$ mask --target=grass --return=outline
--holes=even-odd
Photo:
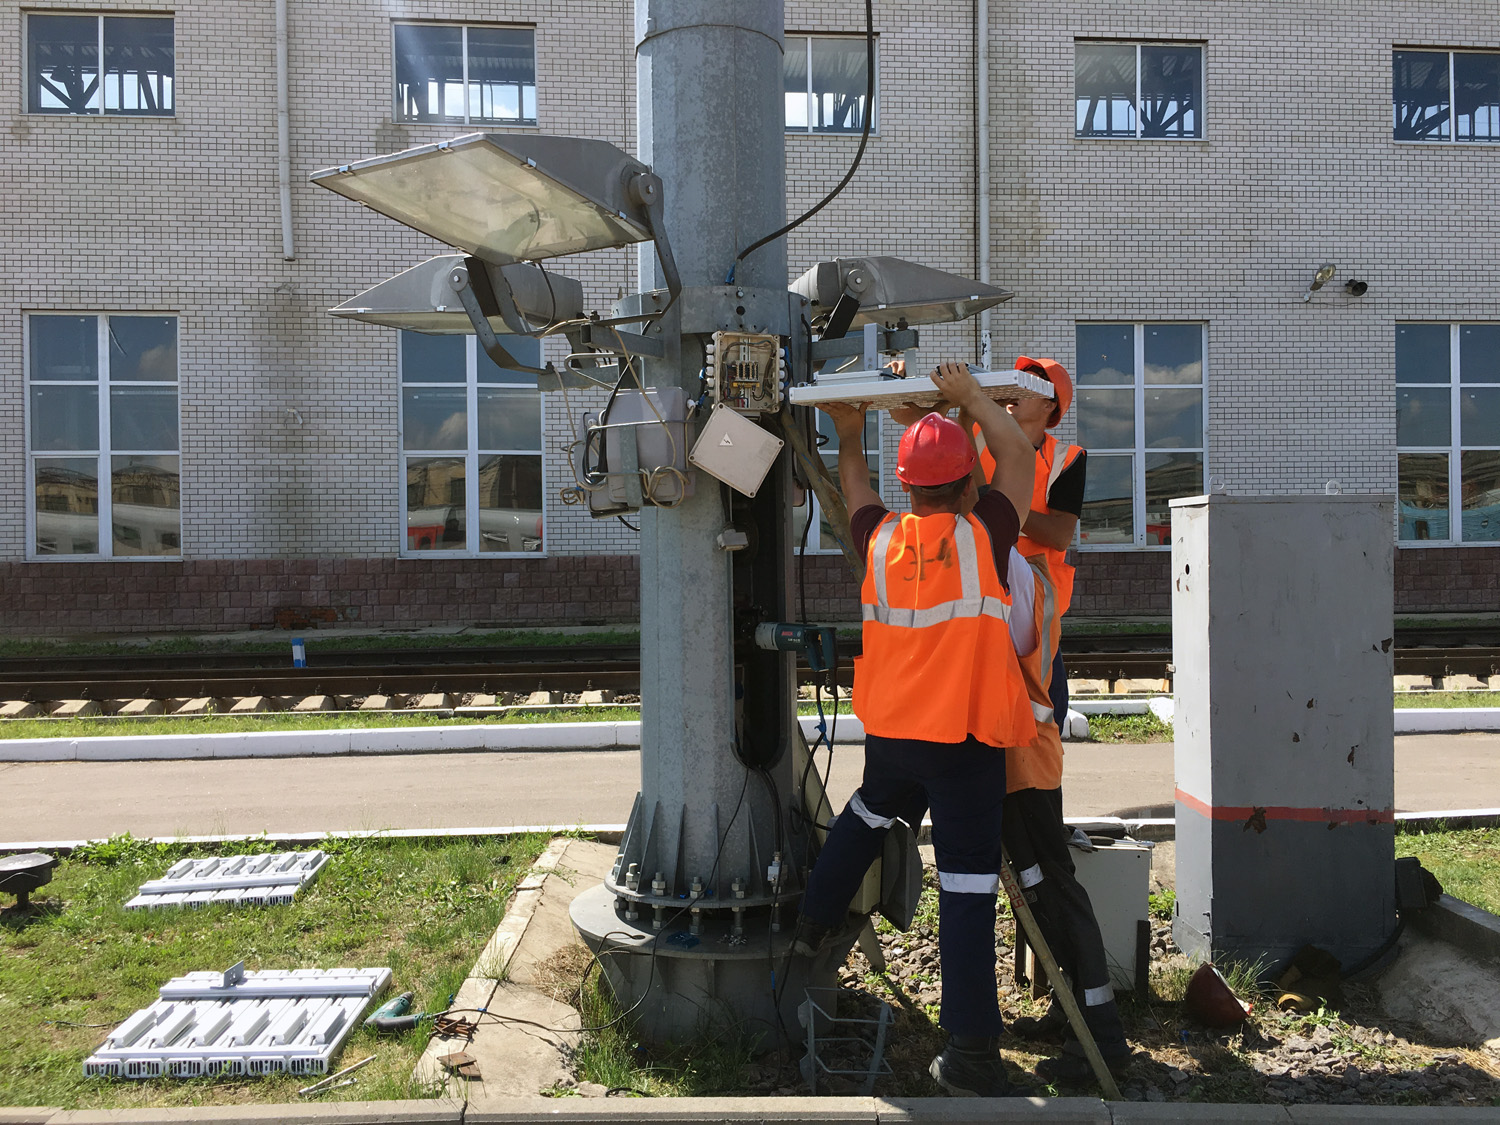
[[[318,629],[280,631],[263,639],[236,639],[211,634],[138,641],[125,639],[77,641],[37,639],[0,640],[0,658],[33,656],[46,657],[116,655],[161,655],[221,652],[237,654],[288,653],[293,636],[301,636],[310,652],[325,651],[401,650],[405,649],[595,644],[626,644],[639,642],[639,628],[600,628],[594,632],[509,629],[485,632],[346,635],[319,635]]]
[[[1089,741],[1113,743],[1169,743],[1173,741],[1173,730],[1171,725],[1164,723],[1151,712],[1137,715],[1088,715],[1089,729]]]
[[[1397,829],[1396,856],[1417,856],[1437,878],[1447,893],[1463,901],[1492,913],[1500,913],[1500,828],[1446,831],[1439,828],[1431,831]]]
[[[1408,691],[1395,693],[1394,703],[1395,709],[1412,708],[1489,708],[1500,707],[1500,691]]]
[[[76,1025],[117,1023],[154,1000],[161,983],[192,970],[223,970],[242,958],[249,969],[277,968],[390,967],[394,991],[415,991],[414,1010],[443,1010],[500,921],[507,898],[547,841],[539,836],[432,842],[389,840],[329,840],[321,846],[334,857],[315,884],[290,905],[127,912],[122,906],[140,884],[187,855],[273,851],[279,847],[263,841],[218,848],[157,845],[122,837],[78,851],[61,861],[50,884],[33,896],[33,911],[0,910],[0,1106],[49,1106],[86,1109],[297,1101],[296,1090],[310,1079],[285,1075],[256,1078],[126,1081],[82,1077],[82,1062],[103,1039],[107,1028]],[[347,1040],[334,1068],[375,1054],[357,1084],[324,1094],[323,1101],[429,1096],[411,1081],[411,1071],[426,1042],[426,1031],[385,1038],[361,1027]]]

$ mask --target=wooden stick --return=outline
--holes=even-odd
[[[821,506],[823,514],[830,524],[846,559],[853,570],[857,580],[862,582],[864,577],[865,560],[854,548],[849,514],[844,501],[821,456],[813,449],[809,448],[804,434],[795,421],[795,415],[790,411],[784,411],[776,416],[782,430],[797,457],[802,460],[808,477]],[[816,534],[816,528],[809,528],[809,535]]]
[[[330,1085],[334,1080],[359,1068],[374,1060],[376,1056],[372,1055],[340,1070],[318,1082],[298,1090],[298,1095],[306,1095],[310,1093],[317,1092]]]
[[[1121,1101],[1121,1094],[1084,1019],[1071,988],[1049,948],[1031,911],[1012,867],[1008,854],[1003,847],[1000,877],[1017,919],[1033,951],[1043,966],[1057,999],[1061,1004],[1107,1099]]]

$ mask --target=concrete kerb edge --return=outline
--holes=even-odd
[[[142,844],[229,844],[255,841],[285,844],[294,847],[312,847],[325,840],[384,839],[404,839],[409,840],[500,837],[531,834],[567,835],[572,834],[588,837],[607,844],[618,844],[626,826],[621,824],[598,824],[594,825],[536,825],[473,827],[442,829],[319,831],[315,832],[150,837],[141,839]],[[82,846],[106,842],[102,839],[88,840],[0,842],[0,855],[42,852],[65,855]]]
[[[192,1121],[220,1125],[262,1125],[271,1121],[294,1125],[385,1125],[389,1123],[450,1123],[466,1125],[521,1125],[550,1120],[576,1125],[706,1125],[746,1122],[808,1122],[826,1125],[980,1125],[1006,1121],[1088,1125],[1142,1125],[1146,1123],[1199,1122],[1216,1125],[1257,1125],[1305,1123],[1429,1122],[1433,1121],[1500,1122],[1500,1109],[1488,1107],[1292,1106],[1210,1103],[1107,1103],[1089,1098],[1003,1099],[823,1097],[751,1098],[550,1098],[537,1096],[462,1102],[451,1099],[399,1101],[75,1111],[41,1109],[0,1111],[0,1125],[183,1125]]]

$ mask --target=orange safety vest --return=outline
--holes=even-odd
[[[1063,768],[1063,748],[1049,691],[1053,659],[1059,642],[1061,617],[1057,604],[1057,592],[1046,556],[1038,554],[1027,559],[1033,573],[1035,588],[1034,609],[1037,644],[1031,653],[1018,659],[1036,725],[1037,735],[1028,745],[1007,749],[1007,793],[1030,788],[1045,790],[1060,788]]]
[[[959,744],[971,736],[992,747],[1027,745],[1037,732],[1008,627],[1011,600],[996,568],[989,532],[976,517],[941,513],[922,516],[888,514],[871,537],[862,589],[863,653],[855,662],[853,705],[867,732],[886,737]]]
[[[1048,513],[1047,497],[1051,487],[1060,475],[1084,450],[1074,445],[1062,446],[1052,434],[1048,433],[1037,451],[1038,463],[1034,481],[1030,510]],[[1066,562],[1066,551],[1048,547],[1026,536],[1024,526],[1016,547],[1027,558],[1040,554],[1046,555],[1057,590],[1060,613],[1065,613],[1070,605],[1073,588],[1075,568]],[[992,479],[996,461],[985,446],[978,425],[974,429],[975,440],[980,450],[980,463],[986,480]]]

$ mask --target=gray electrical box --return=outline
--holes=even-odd
[[[600,414],[584,414],[579,429],[579,480],[594,479],[601,485],[587,491],[592,515],[609,516],[646,505],[671,506],[693,494],[693,473],[688,469],[686,429],[687,395],[680,387],[620,391]]]
[[[1395,926],[1392,670],[1393,588],[1393,505],[1389,496],[1213,496],[1172,501],[1172,578],[1176,808],[1176,943],[1189,956],[1239,959],[1274,966],[1312,943],[1351,966],[1379,947]]]

